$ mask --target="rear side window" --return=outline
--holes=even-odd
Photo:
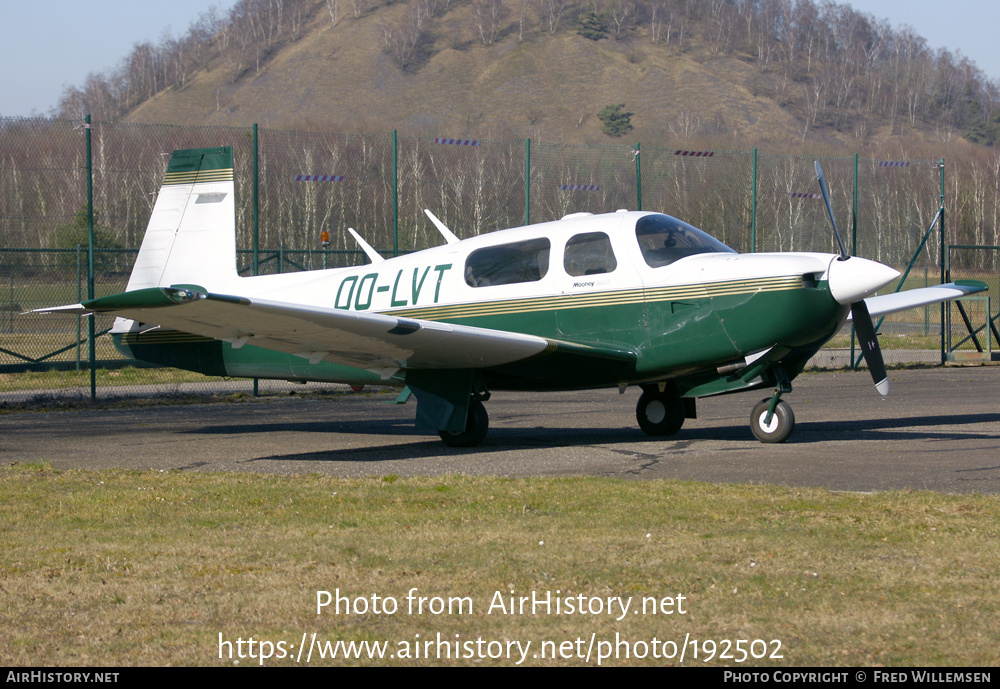
[[[547,238],[538,238],[524,241],[483,248],[472,252],[466,260],[465,269],[466,283],[473,287],[481,287],[539,281],[547,274],[549,263],[550,242]]]
[[[618,265],[611,244],[609,236],[602,232],[592,232],[575,235],[567,243],[564,255],[564,267],[569,276],[580,276],[600,274],[613,272]]]

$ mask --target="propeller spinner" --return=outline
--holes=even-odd
[[[876,388],[880,394],[887,395],[889,391],[888,377],[874,325],[863,297],[899,276],[898,272],[879,263],[851,256],[847,253],[838,230],[831,206],[829,194],[820,164],[816,160],[815,167],[819,184],[841,255],[838,261],[849,262],[840,269],[835,269],[836,260],[831,266],[829,273],[831,291],[839,303],[850,303],[852,316],[864,359],[871,373]]]

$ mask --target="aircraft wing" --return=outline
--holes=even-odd
[[[634,353],[605,351],[526,334],[366,312],[361,312],[210,293],[191,287],[176,286],[168,288],[150,288],[104,297],[78,304],[37,310],[43,312],[112,314],[147,324],[227,341],[235,348],[250,344],[303,357],[314,363],[329,361],[378,372],[387,378],[400,369],[464,369],[500,366],[558,350],[580,355],[634,361]]]
[[[864,300],[872,317],[880,316],[916,307],[928,305],[958,298],[987,290],[988,286],[984,283],[977,281],[969,280],[910,290],[880,296],[870,297]],[[847,322],[852,322],[852,316],[848,315]]]

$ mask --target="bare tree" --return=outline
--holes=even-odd
[[[824,69],[811,79],[805,90],[805,118],[803,124],[802,140],[804,141],[808,133],[827,110],[831,86],[834,80],[834,74],[832,66],[830,69]]]
[[[665,43],[669,45],[669,12],[661,0],[653,0],[650,4],[650,34],[651,42],[655,44],[663,39],[663,25],[665,21],[668,23]]]
[[[762,72],[766,72],[779,49],[779,40],[776,34],[781,23],[782,16],[780,0],[761,0],[755,11],[753,7],[748,7],[744,10],[747,18],[747,27],[746,31],[750,41],[756,50],[758,70]]]
[[[518,41],[523,42],[525,31],[527,27],[529,0],[520,0],[520,8],[518,14]]]
[[[301,3],[297,3],[291,10],[289,21],[289,27],[290,35],[293,41],[297,41],[301,37],[301,33],[303,18],[303,13]]]
[[[503,28],[503,23],[508,13],[503,0],[473,0],[473,20],[483,44],[488,46],[493,44]]]
[[[538,0],[539,4],[538,9],[542,24],[549,34],[554,34],[559,30],[563,16],[566,11],[569,4],[569,0]]]
[[[611,21],[615,28],[615,36],[616,40],[620,40],[626,22],[634,19],[636,12],[635,3],[631,0],[613,0],[610,4],[609,14]]]
[[[693,138],[701,128],[701,118],[697,115],[686,109],[682,108],[678,113],[674,121],[669,126],[669,130],[675,135],[681,138],[688,139]]]
[[[396,24],[382,23],[382,29],[384,44],[384,51],[395,59],[400,68],[405,70],[422,59],[426,43],[429,39],[430,9],[424,0],[419,0],[408,5],[405,14]]]

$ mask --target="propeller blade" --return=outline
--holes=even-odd
[[[851,304],[852,317],[864,358],[873,378],[876,388],[880,394],[887,395],[889,391],[889,384],[886,370],[872,320],[865,302],[862,300]]]
[[[823,173],[819,162],[815,160],[815,168],[822,195],[828,212],[828,216],[833,227],[834,233],[840,249],[841,260],[847,260],[849,256],[842,242],[834,217],[829,194]]]
[[[855,330],[858,336],[864,359],[871,373],[876,388],[881,395],[888,395],[889,385],[887,373],[875,330],[866,302],[862,299],[851,304],[851,312]],[[845,248],[836,224],[825,179],[819,162],[815,160],[815,168],[820,188],[841,254],[840,261],[847,261],[850,257]],[[856,268],[864,268],[863,285],[852,285],[859,288],[860,293],[870,293],[870,287],[877,283],[885,284],[882,279],[888,277],[888,273],[875,275],[868,264],[878,265],[888,271],[897,272],[879,264],[865,261],[863,265],[859,264]],[[840,299],[851,298],[845,294]],[[839,282],[845,282],[842,277]],[[872,284],[866,284],[869,279]]]

